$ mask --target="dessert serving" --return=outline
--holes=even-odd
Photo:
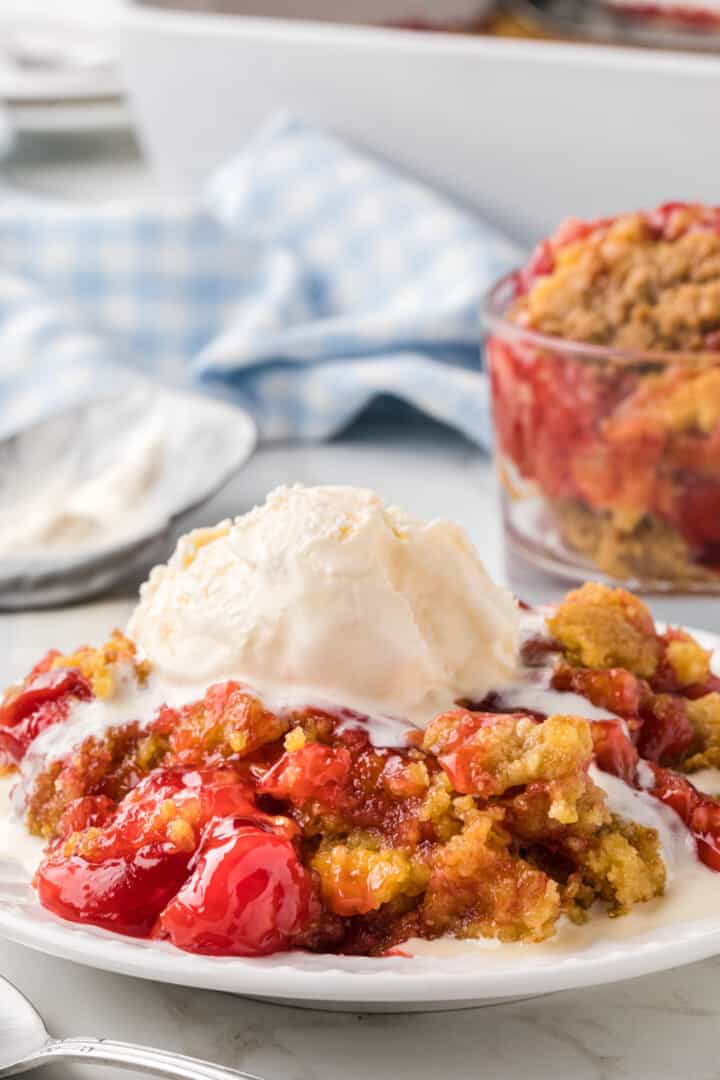
[[[569,221],[537,248],[527,268],[498,284],[488,301],[487,318],[492,332],[487,346],[507,530],[511,542],[527,557],[575,580],[596,572],[634,586],[672,590],[718,591],[720,581],[720,209],[675,203],[654,210],[588,223]]]
[[[637,909],[654,910],[689,891],[708,897],[715,912],[720,891],[720,802],[700,789],[720,775],[720,685],[707,650],[684,630],[657,628],[643,602],[627,592],[592,583],[570,593],[555,610],[530,612],[490,580],[463,530],[447,522],[421,523],[359,488],[281,488],[248,515],[183,537],[169,562],[153,570],[125,633],[115,632],[103,647],[47,653],[20,684],[7,690],[0,709],[0,750],[16,818],[2,855],[11,856],[31,834],[43,845],[33,883],[39,903],[59,918],[211,956],[260,956],[287,950],[381,956],[424,939],[488,939],[537,945],[568,925],[598,925]]]

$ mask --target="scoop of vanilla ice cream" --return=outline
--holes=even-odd
[[[233,676],[280,700],[328,701],[372,715],[398,717],[420,726],[461,698],[477,699],[513,678],[518,649],[519,611],[512,595],[492,582],[464,530],[448,521],[421,522],[385,505],[373,491],[348,487],[279,487],[254,511],[209,530],[198,530],[182,538],[169,562],[153,569],[127,630],[162,679],[206,684]]]

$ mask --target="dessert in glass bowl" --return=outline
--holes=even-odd
[[[574,591],[553,611],[530,611],[490,580],[464,531],[447,521],[419,522],[360,488],[281,488],[251,514],[183,537],[168,564],[154,569],[125,633],[116,632],[103,647],[47,653],[21,683],[6,691],[0,711],[0,756],[14,790],[15,835],[31,833],[45,845],[33,881],[40,904],[62,919],[207,955],[258,956],[289,950],[381,956],[412,941],[448,938],[536,944],[553,937],[562,924],[587,925],[667,902],[667,893],[717,906],[720,889],[720,803],[687,777],[720,778],[720,688],[708,650],[681,629],[657,629],[644,603],[629,593],[592,583]]]
[[[595,576],[646,589],[711,592],[720,591],[720,208],[674,203],[656,209],[587,223],[571,220],[537,248],[527,267],[500,282],[488,297],[486,316],[490,331],[487,347],[505,521],[510,542],[528,559],[572,580]]]

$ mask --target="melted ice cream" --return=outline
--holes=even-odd
[[[711,920],[717,923],[720,906],[720,875],[706,867],[697,857],[694,839],[673,810],[643,791],[636,791],[621,780],[592,766],[591,773],[592,780],[605,790],[609,807],[616,813],[658,831],[667,873],[665,895],[649,902],[637,905],[624,917],[610,919],[599,906],[593,910],[587,923],[578,926],[563,917],[553,937],[539,944],[502,944],[493,939],[475,941],[447,938],[431,941],[413,940],[402,947],[414,955],[439,956],[465,955],[473,948],[482,953],[482,963],[492,962],[493,955],[505,959],[510,952],[517,952],[520,957],[528,952],[574,953],[599,940],[622,940],[641,936],[662,927]]]
[[[12,802],[12,792],[17,782],[17,777],[0,777],[0,869],[4,861],[21,865],[30,878],[33,875],[41,859],[44,845],[42,841],[30,835],[24,825],[21,816],[13,811]]]

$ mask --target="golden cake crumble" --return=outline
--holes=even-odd
[[[528,327],[567,340],[645,351],[700,351],[706,348],[709,334],[720,333],[720,233],[696,229],[707,217],[702,207],[687,207],[678,213],[673,235],[660,234],[645,214],[628,214],[557,250],[553,270],[539,279],[517,304],[514,315]]]

